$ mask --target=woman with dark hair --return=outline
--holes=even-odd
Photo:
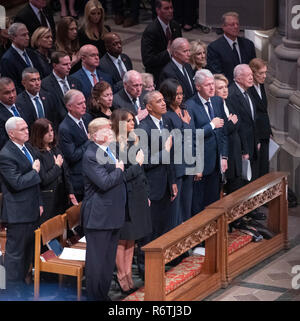
[[[72,205],[79,205],[73,192],[73,188],[70,181],[68,169],[61,152],[56,145],[56,140],[52,123],[47,119],[43,118],[39,118],[32,124],[30,141],[32,145],[37,151],[40,162],[41,191],[44,209],[43,213],[38,224],[41,224],[47,220],[57,215],[65,212],[71,202]]]
[[[111,109],[113,100],[113,93],[110,84],[104,81],[100,81],[93,87],[91,92],[91,96],[89,100],[88,112],[92,117],[92,119],[100,117],[108,118],[109,119],[112,113]]]
[[[178,189],[178,195],[172,203],[172,213],[174,213],[171,224],[175,227],[190,218],[191,214],[193,182],[193,175],[187,175],[187,170],[189,166],[194,166],[194,164],[187,164],[183,154],[184,148],[190,148],[191,154],[192,156],[194,149],[192,134],[195,129],[194,122],[190,115],[190,114],[183,104],[183,92],[182,87],[177,80],[169,78],[162,82],[159,89],[164,97],[167,107],[166,117],[168,117],[172,126],[171,130],[176,129],[180,129],[182,136],[182,147],[181,164],[175,164],[176,182]],[[186,133],[183,132],[186,130],[190,130],[191,139],[189,140],[185,138]],[[203,175],[199,172],[196,179],[198,179]],[[188,141],[191,141],[187,147]]]
[[[2,56],[11,45],[11,40],[9,39],[8,30],[9,26],[13,23],[13,20],[11,18],[7,17],[5,19],[5,27],[4,29],[0,29],[0,60]]]
[[[101,58],[106,52],[106,50],[103,39],[104,34],[111,31],[110,27],[104,24],[105,17],[105,13],[103,8],[101,4],[98,0],[89,0],[85,5],[83,21],[82,27],[79,30],[78,34],[80,46],[81,47],[84,45],[89,44],[93,45],[97,47],[99,51],[99,57]]]
[[[43,69],[42,73],[45,77],[49,75],[51,73],[52,69],[51,59],[51,55],[53,44],[53,38],[51,29],[47,27],[41,27],[37,28],[34,32],[31,37],[31,47],[36,50],[34,51],[38,54],[41,65]]]
[[[81,64],[79,52],[80,47],[78,37],[78,25],[76,20],[72,17],[67,16],[63,18],[57,23],[56,40],[56,50],[66,52],[70,56],[71,62],[71,67],[70,75],[81,68]]]
[[[133,258],[135,241],[144,237],[150,234],[152,230],[152,226],[150,214],[150,202],[148,197],[149,193],[148,184],[143,169],[142,165],[144,161],[144,155],[141,149],[135,155],[134,159],[129,158],[133,154],[129,152],[131,148],[138,150],[139,141],[137,136],[134,132],[134,114],[124,109],[118,109],[113,112],[111,117],[112,125],[112,129],[115,133],[119,152],[119,159],[124,160],[124,172],[127,188],[126,221],[120,233],[120,238],[117,250],[116,260],[117,272],[116,280],[119,285],[122,292],[127,294],[133,292],[135,288],[132,278],[132,262]]]

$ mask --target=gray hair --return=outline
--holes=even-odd
[[[3,87],[8,85],[14,82],[13,81],[11,78],[5,77],[1,77],[0,80],[0,89],[1,91]]]
[[[240,64],[236,66],[235,67],[233,71],[234,80],[238,79],[245,71],[246,68],[249,68],[250,69],[249,65],[245,64]]]
[[[207,78],[214,78],[213,74],[207,69],[202,69],[197,71],[194,77],[194,81],[195,85],[201,85],[206,79]]]
[[[179,37],[175,39],[174,39],[171,45],[170,50],[171,55],[173,55],[175,51],[176,52],[184,43],[189,43],[189,41],[185,38]]]
[[[153,91],[149,92],[148,91],[145,95],[143,99],[143,101],[145,105],[145,106],[151,102],[153,98],[154,95],[159,93],[160,94],[161,94],[160,91],[156,90]]]
[[[226,19],[226,17],[230,16],[233,17],[237,18],[239,21],[239,14],[236,12],[227,12],[223,14],[222,17],[222,23],[224,26]]]
[[[68,90],[64,96],[64,102],[66,106],[71,105],[74,99],[74,98],[80,94],[82,95],[84,94],[80,91],[76,89],[71,89],[69,90]]]
[[[17,23],[13,23],[8,29],[8,34],[10,38],[12,38],[16,36],[18,31],[21,27],[25,27],[27,28],[25,24],[16,22]]]
[[[39,73],[39,72],[36,68],[30,67],[28,67],[24,69],[22,73],[22,80],[24,80],[27,76],[29,74]]]
[[[132,76],[137,76],[138,74],[141,78],[141,74],[138,71],[134,70],[131,70],[127,71],[124,75],[123,79],[123,83],[128,83],[131,79]]]
[[[15,116],[11,117],[6,121],[5,125],[5,129],[8,135],[9,133],[9,131],[16,129],[17,123],[22,122],[20,121],[24,121],[24,119],[20,117],[13,117]]]

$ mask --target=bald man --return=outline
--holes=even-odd
[[[94,85],[100,81],[105,81],[109,83],[113,87],[112,77],[108,74],[103,72],[98,69],[100,61],[98,48],[93,45],[85,45],[81,47],[79,52],[81,59],[82,64],[82,68],[72,75],[75,78],[80,82],[82,87],[81,89],[87,101],[90,96],[91,92]]]
[[[125,73],[128,71],[133,69],[131,59],[127,55],[122,53],[122,43],[121,39],[118,34],[111,32],[105,34],[103,39],[105,44],[106,51],[107,51],[105,55],[101,58],[99,67],[102,72],[108,73],[112,76],[112,80],[114,85],[115,93],[123,88],[123,84],[122,80]]]

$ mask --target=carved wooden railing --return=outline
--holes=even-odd
[[[145,252],[145,300],[194,300],[203,298],[221,287],[221,281],[225,276],[225,270],[222,271],[222,265],[224,250],[222,250],[224,234],[223,210],[211,210],[207,209],[198,214],[193,217],[162,236],[151,242],[142,248]],[[202,242],[205,241],[205,260],[201,269],[201,273],[185,283],[170,293],[166,294],[166,288],[165,265],[180,255]]]
[[[272,172],[247,185],[235,192],[226,196],[220,200],[210,205],[208,208],[213,209],[223,209],[225,214],[225,229],[228,230],[228,224],[234,221],[255,209],[267,204],[268,209],[267,228],[276,235],[268,240],[264,239],[256,243],[252,242],[243,248],[235,252],[230,255],[226,253],[225,258],[225,262],[226,278],[221,281],[224,287],[236,276],[252,267],[273,254],[284,248],[288,249],[288,211],[287,188],[287,179],[288,173],[282,172]],[[227,248],[227,232],[224,239],[224,247]]]
[[[288,207],[287,196],[287,173],[273,172],[264,176],[233,193],[212,204],[204,210],[190,219],[142,248],[145,252],[145,300],[200,300],[222,287],[226,287],[233,278],[281,249],[288,247],[287,228]],[[267,224],[269,229],[276,235],[268,240],[263,240],[257,243],[251,242],[232,254],[228,254],[228,224],[266,203],[269,211]],[[165,264],[197,245],[205,239],[205,259],[200,274],[189,280],[171,292],[166,293],[166,285]]]

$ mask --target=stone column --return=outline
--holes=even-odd
[[[277,59],[275,73],[275,78],[273,82],[269,87],[269,113],[275,139],[281,146],[281,149],[277,159],[277,170],[290,171],[289,181],[289,185],[300,197],[300,170],[299,166],[300,160],[300,135],[299,131],[300,125],[300,68],[299,64],[300,58],[300,0],[286,0],[286,36],[282,39],[283,43],[277,46],[274,53]]]

